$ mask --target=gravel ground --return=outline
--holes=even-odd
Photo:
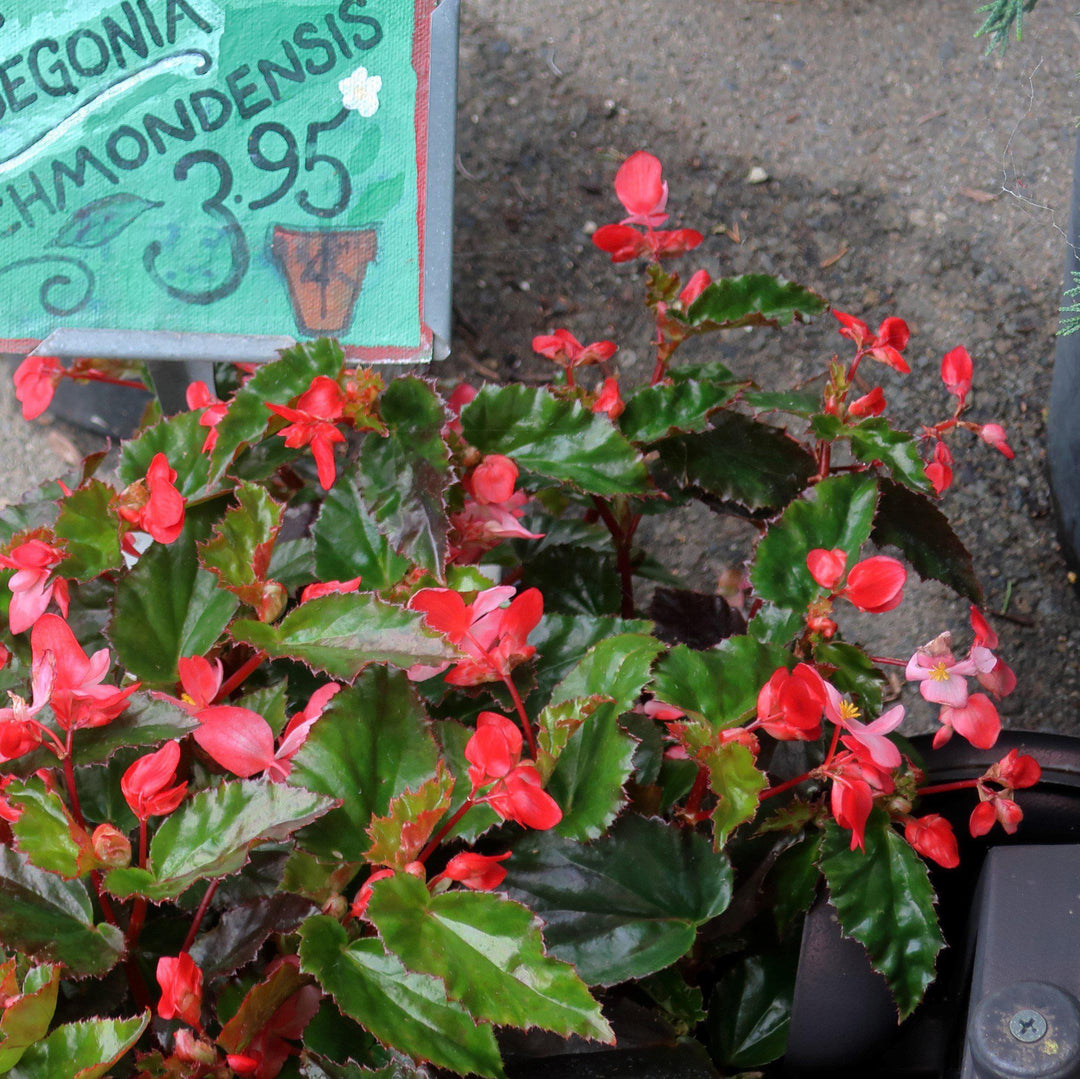
[[[913,331],[907,379],[883,372],[888,400],[905,423],[940,416],[947,404],[936,371],[943,352],[962,342],[977,361],[973,418],[1005,423],[1018,456],[1012,463],[979,444],[959,446],[956,484],[944,505],[973,551],[992,608],[1009,610],[996,624],[1021,683],[1003,708],[1009,726],[1080,733],[1080,608],[1056,543],[1045,475],[1044,439],[1077,115],[1075,72],[1080,68],[1080,28],[1070,0],[1040,0],[1020,44],[990,58],[973,38],[973,0],[545,0],[471,0],[463,10],[456,246],[456,351],[445,370],[475,378],[478,368],[512,381],[547,373],[528,348],[532,335],[565,325],[583,338],[619,340],[624,379],[647,375],[648,327],[636,304],[641,290],[633,267],[613,268],[589,241],[590,226],[618,218],[611,183],[618,161],[637,148],[649,148],[665,162],[673,221],[709,234],[696,262],[717,275],[766,270],[807,284],[874,325],[889,313],[905,317]],[[829,319],[813,326],[730,335],[712,347],[734,369],[772,385],[808,377],[842,344]],[[0,388],[0,499],[58,472],[73,443],[90,443],[61,426],[23,425],[6,384]],[[947,627],[966,643],[966,606],[935,585],[923,585],[895,613],[851,629],[874,633],[880,647],[902,654]],[[686,514],[672,535],[651,537],[669,550],[674,537],[680,573],[697,588],[710,589],[742,556],[745,537],[703,512]],[[765,171],[765,183],[747,183],[752,168]]]

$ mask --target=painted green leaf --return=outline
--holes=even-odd
[[[760,1067],[779,1058],[786,1050],[798,956],[789,948],[740,958],[717,985],[710,1003],[708,1026],[710,1037],[722,1063],[728,1067],[739,1069]]]
[[[129,1019],[94,1019],[60,1025],[42,1041],[29,1048],[15,1068],[7,1074],[12,1079],[100,1079],[136,1044],[150,1020],[150,1010]]]
[[[731,382],[727,384],[689,380],[680,380],[641,388],[627,398],[625,410],[617,421],[621,431],[631,442],[652,443],[675,433],[702,431],[707,425],[708,417],[733,399],[748,383]]]
[[[262,487],[252,484],[243,484],[234,492],[238,504],[226,511],[209,540],[198,546],[200,564],[216,576],[222,588],[234,593],[243,602],[258,609],[268,575],[272,552],[281,526],[284,506],[272,499]]]
[[[436,665],[443,661],[460,659],[460,654],[443,637],[425,627],[423,615],[388,604],[367,593],[332,594],[313,599],[296,607],[280,622],[273,626],[249,620],[238,620],[230,631],[233,639],[266,651],[272,658],[294,658],[337,679],[351,681],[370,664],[391,664],[405,669],[417,664]]]
[[[975,573],[972,557],[951,526],[947,518],[930,499],[889,481],[882,481],[881,494],[871,538],[879,547],[896,546],[923,579],[935,579],[945,584],[959,595],[968,598],[977,605],[983,602],[982,588]]]
[[[163,206],[163,202],[149,200],[135,194],[120,192],[97,199],[79,208],[61,228],[50,246],[89,249],[103,246],[119,235],[146,211]]]
[[[703,719],[717,729],[736,726],[755,708],[759,691],[779,667],[793,668],[797,660],[787,649],[763,643],[749,636],[727,638],[715,649],[700,653],[682,645],[676,646],[656,664],[654,672],[654,693],[659,700],[681,709],[692,717]]]
[[[26,857],[7,847],[0,847],[0,945],[9,950],[26,955],[38,962],[63,964],[74,977],[104,974],[119,961],[123,953],[123,936],[115,927],[108,925],[94,926],[90,896],[81,881],[65,881],[54,874],[34,867]]]
[[[670,965],[693,945],[697,926],[721,913],[731,900],[732,874],[726,855],[714,852],[707,837],[659,820],[625,814],[606,836],[588,845],[549,833],[529,832],[516,842],[505,885],[511,897],[525,904],[545,922],[544,937],[551,954],[573,964],[589,985],[610,985],[644,976]]]
[[[383,1043],[415,1058],[464,1074],[475,1074],[493,1079],[503,1079],[502,1062],[490,1023],[478,1024],[464,1008],[448,999],[442,980],[407,970],[398,958],[386,953],[380,941],[370,938],[349,942],[342,925],[326,915],[310,918],[301,929],[300,961],[303,972],[314,976],[344,1014],[353,1018]]]
[[[371,844],[364,856],[368,863],[402,869],[417,858],[450,807],[454,778],[443,762],[439,760],[435,775],[415,789],[405,791],[390,800],[387,815],[373,818],[367,829]]]
[[[9,1072],[18,1062],[29,1047],[45,1037],[55,1012],[62,969],[57,966],[35,967],[26,975],[20,996],[6,1001],[0,1021],[0,1075]]]
[[[807,496],[789,505],[779,521],[773,525],[758,545],[751,570],[751,581],[758,594],[784,608],[805,612],[808,605],[822,591],[810,574],[806,560],[810,551],[816,548],[843,549],[847,554],[849,568],[858,560],[860,548],[870,536],[878,495],[877,481],[864,473],[830,478],[816,485]]]
[[[285,405],[306,391],[316,376],[338,378],[344,364],[344,355],[339,344],[325,339],[312,342],[302,342],[282,353],[281,359],[261,366],[237,391],[226,414],[217,427],[218,439],[211,457],[211,469],[214,475],[219,474],[242,446],[258,440],[265,432],[272,414],[266,407],[266,403]]]
[[[704,328],[724,328],[751,325],[785,326],[794,320],[805,321],[804,316],[815,316],[827,310],[827,303],[821,296],[803,287],[762,273],[716,280],[706,288],[686,312],[686,321],[692,326]]]
[[[349,861],[361,861],[370,844],[366,831],[373,817],[386,815],[393,797],[418,787],[434,775],[439,758],[438,750],[428,729],[427,718],[414,689],[404,674],[376,666],[364,672],[354,685],[337,693],[311,729],[306,741],[294,757],[289,783],[342,801],[342,805],[308,827],[298,836],[299,845],[317,855]]]
[[[902,1020],[912,1013],[933,980],[937,954],[944,945],[934,906],[935,897],[924,862],[893,828],[885,812],[875,808],[866,825],[864,850],[849,850],[851,834],[831,821],[826,828],[820,862],[844,935],[858,940],[866,949],[873,967],[886,978]]]
[[[383,394],[379,409],[388,429],[387,435],[368,434],[361,449],[363,466],[359,474],[361,493],[366,504],[392,548],[443,579],[447,552],[447,523],[444,494],[452,479],[448,448],[440,433],[446,421],[444,407],[430,384],[414,376],[395,379]]]
[[[627,633],[606,638],[592,647],[556,687],[552,694],[551,703],[555,704],[576,697],[586,697],[599,694],[612,698],[620,711],[627,711],[633,707],[650,678],[652,667],[664,646],[652,636]]]
[[[399,201],[404,191],[404,174],[398,174],[392,177],[370,184],[362,193],[351,209],[354,220],[367,224],[379,224]]]
[[[147,686],[170,687],[178,681],[177,661],[181,656],[204,655],[217,642],[239,605],[235,596],[219,588],[215,576],[199,567],[196,543],[207,535],[214,516],[211,508],[201,507],[187,513],[183,534],[171,544],[153,543],[136,564],[117,584],[113,614],[106,632],[117,653],[118,663]]]
[[[208,429],[199,425],[199,412],[184,412],[168,418],[144,430],[134,438],[122,443],[118,470],[124,485],[144,479],[152,460],[157,453],[164,453],[170,465],[177,472],[176,487],[185,498],[201,497],[211,492],[208,486],[210,474],[209,459],[201,451]]]
[[[546,389],[521,385],[484,386],[475,399],[463,408],[461,416],[465,439],[485,454],[498,453],[511,457],[521,469],[574,485],[587,492],[602,495],[647,491],[646,469],[639,453],[605,416],[591,413],[578,401],[559,399]]]
[[[11,824],[16,846],[36,868],[47,870],[69,881],[85,875],[101,865],[94,853],[90,835],[77,824],[58,793],[47,788],[41,779],[36,776],[28,780],[12,781],[4,791],[8,800],[21,811],[19,819]]]
[[[433,896],[423,882],[405,873],[376,883],[367,913],[389,951],[398,957],[408,969],[442,979],[449,999],[459,1001],[478,1019],[518,1027],[535,1026],[567,1036],[574,1034],[612,1044],[616,1039],[587,987],[568,965],[546,955],[538,921],[529,909],[495,895],[459,889]]]
[[[97,480],[92,480],[62,500],[54,531],[62,541],[67,555],[57,569],[59,576],[85,581],[123,565],[119,538],[120,520],[116,506],[116,493],[111,487]]]
[[[815,647],[814,654],[816,662],[836,668],[827,678],[842,693],[851,695],[861,710],[865,713],[864,718],[876,718],[881,712],[883,688],[885,683],[884,676],[861,648],[839,641],[819,642]]]
[[[860,461],[870,464],[878,460],[887,467],[895,480],[914,490],[927,494],[933,494],[933,486],[927,477],[916,439],[908,433],[892,429],[887,420],[880,417],[873,417],[847,429],[853,455]]]
[[[803,490],[816,469],[813,458],[803,447],[782,430],[738,413],[725,412],[714,415],[711,430],[668,438],[657,444],[661,481],[694,495],[742,505],[754,510],[781,508]]]
[[[160,825],[150,844],[148,869],[130,868],[111,870],[104,879],[108,890],[121,898],[142,894],[156,901],[175,898],[197,881],[223,877],[240,870],[246,862],[251,848],[258,843],[283,839],[330,810],[333,800],[302,789],[262,780],[226,781],[217,787],[204,790],[186,801]]]
[[[358,473],[350,473],[341,477],[327,494],[312,531],[315,545],[315,570],[320,580],[348,580],[360,575],[364,589],[381,592],[399,582],[413,565],[408,560],[394,551],[387,536],[382,533],[359,488]]]

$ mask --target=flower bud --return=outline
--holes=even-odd
[[[404,867],[404,872],[415,877],[422,880],[426,880],[426,868],[423,862],[417,861],[408,862]]]
[[[340,920],[344,917],[350,907],[344,896],[338,895],[333,895],[326,900],[321,909],[321,913]]]
[[[103,823],[96,828],[91,837],[94,853],[98,860],[110,868],[122,868],[130,865],[132,854],[132,847],[126,836],[110,823]]]
[[[183,1028],[177,1031],[175,1039],[175,1056],[178,1060],[192,1064],[213,1065],[217,1059],[217,1052],[213,1045],[199,1038],[189,1028]]]

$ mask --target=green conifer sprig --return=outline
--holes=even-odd
[[[976,9],[976,13],[986,13],[985,20],[975,35],[991,34],[991,39],[986,52],[991,53],[994,48],[999,48],[1003,53],[1007,45],[1010,30],[1015,24],[1017,41],[1022,38],[1023,16],[1034,8],[1037,0],[992,0]]]

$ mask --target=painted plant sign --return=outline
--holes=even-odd
[[[375,359],[425,356],[431,336],[421,322],[422,181],[426,140],[428,24],[436,0],[54,0],[0,0],[0,334],[10,351],[26,350],[58,327],[340,337],[357,356]]]

